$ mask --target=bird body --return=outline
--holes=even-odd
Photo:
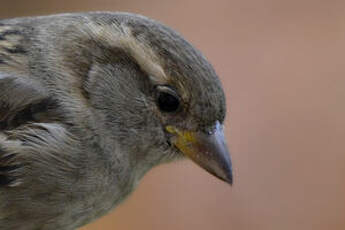
[[[133,190],[140,179],[153,166],[187,156],[214,175],[230,183],[232,179],[230,160],[221,131],[225,115],[225,97],[220,83],[212,67],[203,56],[177,33],[155,21],[142,16],[125,13],[95,12],[79,14],[69,14],[0,20],[0,229],[44,229],[75,229],[107,213],[123,200]]]

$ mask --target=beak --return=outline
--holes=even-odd
[[[225,140],[223,130],[223,126],[217,121],[215,128],[213,132],[207,133],[199,132],[181,131],[176,128],[171,126],[167,126],[166,129],[169,133],[173,134],[172,143],[184,154],[210,173],[215,176],[231,185],[233,181],[232,178],[232,168],[231,161],[228,149]]]

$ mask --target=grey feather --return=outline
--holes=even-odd
[[[164,127],[170,123],[189,130],[205,130],[217,121],[223,122],[225,115],[225,97],[220,83],[212,67],[202,55],[178,34],[169,28],[142,16],[123,13],[96,12],[81,14],[71,14],[0,20],[0,229],[43,229],[75,229],[107,213],[127,197],[144,174],[155,165],[181,158],[181,154],[171,144]],[[157,84],[171,86],[179,92],[184,108],[177,114],[162,114],[157,107],[154,90]]]

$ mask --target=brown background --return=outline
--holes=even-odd
[[[28,1],[0,0],[0,17],[8,17],[66,12],[95,10],[128,11],[143,14],[164,22],[180,32],[200,49],[214,65],[224,84],[229,106],[226,135],[231,148],[235,172],[235,183],[232,188],[212,177],[188,161],[158,167],[146,175],[137,191],[113,213],[87,226],[83,230],[99,229],[142,230],[207,230],[211,229],[258,230],[304,230],[345,229],[345,41],[345,1],[319,0],[230,0],[212,1],[190,0],[164,1],[160,0],[94,1],[90,0],[65,2],[61,1],[33,0]]]

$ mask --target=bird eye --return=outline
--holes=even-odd
[[[158,90],[157,95],[157,104],[160,110],[164,112],[174,112],[178,110],[180,104],[180,100],[177,94],[174,90],[169,87],[165,86],[158,86],[157,89]]]

